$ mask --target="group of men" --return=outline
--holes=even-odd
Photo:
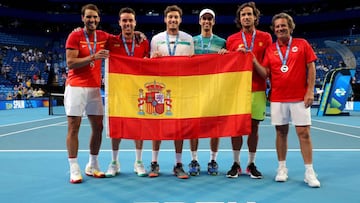
[[[215,12],[210,9],[203,9],[199,15],[199,23],[201,27],[201,33],[194,37],[180,30],[180,25],[182,21],[182,9],[176,5],[167,6],[164,12],[164,21],[166,25],[166,30],[153,36],[150,43],[142,33],[134,30],[136,26],[135,11],[130,8],[122,8],[119,13],[119,24],[122,32],[118,35],[113,35],[97,29],[100,21],[100,13],[96,5],[89,4],[82,7],[81,14],[84,28],[70,33],[66,42],[66,59],[69,70],[64,97],[64,101],[68,122],[67,144],[71,183],[82,183],[81,171],[77,160],[78,144],[78,136],[82,115],[87,115],[91,126],[89,161],[85,168],[85,174],[94,177],[114,177],[121,171],[118,156],[121,139],[112,139],[112,160],[106,172],[101,172],[98,161],[98,155],[102,139],[103,121],[103,106],[100,94],[101,76],[101,60],[109,57],[109,52],[135,57],[148,58],[171,56],[190,56],[196,54],[218,53],[223,54],[234,51],[245,52],[252,52],[254,67],[252,82],[252,112],[251,133],[247,137],[247,143],[249,150],[249,156],[245,171],[252,178],[262,178],[262,173],[256,169],[255,158],[259,138],[258,131],[260,121],[265,120],[266,104],[266,79],[270,78],[271,88],[270,100],[271,104],[271,120],[276,129],[276,146],[279,165],[275,181],[284,182],[288,178],[286,165],[287,137],[290,119],[295,126],[306,170],[304,181],[311,187],[320,187],[320,183],[317,178],[312,165],[312,147],[310,133],[311,118],[310,109],[314,98],[315,64],[316,56],[306,40],[292,37],[291,35],[295,27],[293,20],[287,13],[281,13],[274,16],[272,22],[272,28],[277,39],[274,44],[269,33],[255,29],[259,23],[260,13],[254,2],[247,2],[238,7],[235,21],[240,31],[230,36],[226,40],[214,34],[213,29],[215,22]],[[196,176],[200,174],[200,166],[197,153],[199,139],[190,139],[191,161],[188,172],[185,172],[182,159],[183,140],[174,140],[175,152],[175,163],[173,171],[178,178],[186,179],[190,176]],[[142,159],[143,140],[135,140],[136,154],[134,169],[138,176],[158,177],[160,168],[158,158],[161,142],[157,140],[152,140],[152,160],[149,173],[146,171]],[[231,137],[234,160],[233,164],[226,176],[230,178],[235,178],[242,173],[240,163],[240,152],[243,142],[243,135]],[[208,175],[218,175],[218,165],[216,161],[219,147],[219,138],[210,138],[210,157],[207,167]]]

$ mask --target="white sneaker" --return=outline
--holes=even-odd
[[[134,163],[134,172],[139,176],[144,177],[142,176],[147,176],[147,173],[143,164],[142,161],[138,161]]]
[[[85,174],[89,176],[92,176],[96,178],[104,178],[105,176],[104,172],[102,172],[99,168],[99,166],[92,166],[88,163],[86,166],[85,170]]]
[[[286,167],[282,167],[277,169],[277,174],[275,178],[275,181],[279,182],[283,182],[287,181],[288,177],[288,169]]]
[[[317,176],[313,169],[307,169],[305,173],[305,175],[304,182],[308,184],[311,187],[320,187],[320,183],[318,179],[317,180]]]
[[[72,164],[70,168],[70,182],[73,183],[81,183],[82,181],[82,177],[80,168],[78,164],[76,163],[74,164]]]
[[[117,161],[112,161],[109,165],[107,170],[105,174],[106,177],[114,177],[118,174],[120,173],[120,163]]]

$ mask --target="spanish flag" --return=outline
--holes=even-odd
[[[251,134],[251,99],[252,59],[251,53],[244,53],[235,52],[227,54],[209,54],[189,56],[174,56],[146,59],[111,54],[105,65],[105,120],[108,137],[141,140],[176,140],[196,138],[224,137]]]

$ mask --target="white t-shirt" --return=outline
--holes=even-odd
[[[152,57],[154,52],[159,52],[164,56],[168,56],[172,55],[179,56],[189,56],[194,54],[194,45],[192,36],[182,31],[179,31],[178,35],[168,35],[166,31],[159,33],[156,35],[154,35],[151,41],[151,55]],[[172,53],[175,52],[174,54],[169,54]],[[167,40],[168,37],[168,42]]]

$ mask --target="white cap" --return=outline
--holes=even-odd
[[[212,18],[215,18],[215,14],[213,10],[209,9],[204,9],[200,12],[199,16],[200,18],[205,14],[210,14],[214,17]]]

